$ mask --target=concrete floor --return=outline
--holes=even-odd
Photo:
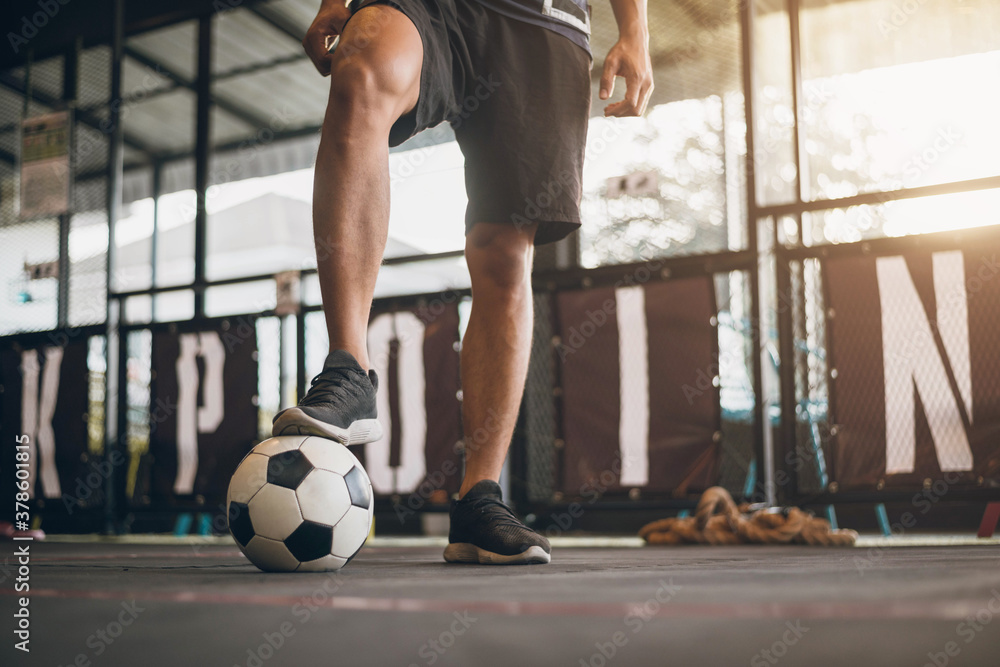
[[[436,665],[565,665],[569,667],[615,665],[810,665],[891,666],[1000,665],[1000,551],[996,546],[833,549],[802,547],[722,547],[559,549],[550,565],[519,567],[451,566],[441,561],[439,548],[366,548],[342,573],[265,575],[229,546],[76,544],[36,543],[32,545],[31,653],[27,656],[13,649],[13,542],[0,546],[8,564],[0,591],[0,664],[181,666]]]

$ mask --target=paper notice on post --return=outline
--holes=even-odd
[[[29,118],[22,120],[20,192],[20,218],[25,219],[64,214],[69,212],[70,168],[69,159],[70,111],[62,111]]]

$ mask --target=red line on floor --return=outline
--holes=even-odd
[[[228,551],[219,551],[203,553],[193,549],[182,553],[172,552],[117,553],[109,554],[81,555],[62,557],[50,557],[32,558],[32,562],[62,562],[85,561],[125,558],[131,559],[146,558],[186,558],[195,557],[228,558],[239,557],[240,552],[235,549]]]
[[[951,620],[958,621],[983,609],[985,602],[974,600],[917,600],[893,602],[755,602],[742,603],[656,602],[652,599],[645,602],[590,603],[361,597],[349,596],[330,597],[321,587],[312,595],[256,595],[205,592],[107,591],[76,589],[34,589],[29,594],[34,597],[104,600],[135,600],[186,603],[274,606],[291,608],[297,605],[317,609],[383,612],[446,613],[465,611],[508,616],[586,616],[687,618],[685,617],[761,620],[814,619]],[[0,595],[24,595],[5,588]]]

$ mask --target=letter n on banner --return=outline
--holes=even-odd
[[[970,482],[979,476],[1000,478],[1000,350],[995,333],[1000,322],[1000,279],[988,258],[977,252],[955,250],[931,253],[916,252],[901,256],[832,258],[824,262],[827,297],[832,314],[828,335],[829,360],[837,372],[831,390],[834,415],[838,428],[831,473],[841,488],[869,488],[882,480],[897,486],[920,485],[925,478],[938,479],[945,471]]]

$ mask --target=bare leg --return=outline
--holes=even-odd
[[[533,312],[530,272],[532,263],[535,226],[520,230],[509,224],[480,223],[473,227],[467,238],[466,257],[472,281],[473,305],[462,348],[461,367],[463,390],[463,421],[466,449],[466,467],[460,498],[482,479],[498,480],[514,429],[525,382],[530,352]]]
[[[419,82],[422,59],[422,44],[415,26],[400,11],[384,5],[375,5],[362,9],[348,22],[331,64],[331,88],[315,169],[313,201],[313,217],[319,279],[331,350],[342,349],[350,352],[364,369],[369,368],[366,340],[367,325],[378,271],[387,238],[389,208],[388,137],[392,124],[415,106],[419,95]]]

